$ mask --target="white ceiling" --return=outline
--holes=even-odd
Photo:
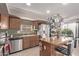
[[[21,17],[25,19],[27,18],[28,19],[35,20],[46,19],[50,16],[52,16],[56,14],[60,14],[64,19],[69,18],[75,16],[79,16],[79,3],[71,3],[73,4],[70,3],[66,5],[62,5],[61,3],[31,3],[31,6],[28,6],[24,3],[7,3],[8,9],[10,14],[11,14]],[[46,10],[50,10],[50,14],[46,14]]]

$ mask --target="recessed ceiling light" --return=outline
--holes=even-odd
[[[46,13],[49,14],[50,12],[50,10],[47,10]]]
[[[31,6],[31,3],[25,3],[29,6]]]

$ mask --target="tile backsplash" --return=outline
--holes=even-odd
[[[18,30],[10,29],[0,29],[0,33],[4,32],[4,34],[7,30],[8,34],[13,34],[17,33]]]
[[[5,32],[3,33],[8,32],[9,35],[24,35],[33,34],[37,34],[33,31],[29,31],[25,30],[27,31],[24,30],[24,31],[11,29],[0,29],[0,33],[1,33]]]
[[[35,31],[31,21],[22,21],[22,24],[20,26],[20,30],[10,29],[0,29],[0,33],[4,32],[4,34],[7,30],[8,34],[15,34],[13,35],[17,34],[15,35],[19,34],[17,35],[24,34],[36,34],[38,32]]]

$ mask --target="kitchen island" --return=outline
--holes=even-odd
[[[39,44],[40,48],[40,56],[57,56],[55,48],[60,46],[61,45],[66,44],[70,41],[72,40],[66,40],[60,39],[48,40],[49,39],[45,40],[47,39],[43,39],[39,41],[41,42]],[[62,53],[61,55],[63,55]]]

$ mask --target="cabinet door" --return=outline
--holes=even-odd
[[[35,21],[31,24],[36,27],[33,29],[38,29],[39,28],[38,24],[39,23]]]
[[[14,18],[10,17],[10,24],[9,28],[12,29],[20,29],[21,21],[20,19],[16,18]]]
[[[1,13],[0,15],[0,24],[1,22]]]
[[[39,36],[36,36],[35,45],[39,45]]]
[[[31,36],[30,39],[30,46],[33,47],[39,45],[39,41],[37,36]]]
[[[34,47],[35,46],[34,37],[35,36],[31,36],[29,37],[30,41],[30,47]]]
[[[30,46],[30,42],[29,37],[24,37],[23,40],[23,49],[29,48]]]
[[[1,25],[1,29],[8,29],[9,23],[9,19],[8,21],[9,18],[8,17],[10,16],[6,15],[1,15],[0,19]]]
[[[39,45],[39,37],[37,36],[34,37],[34,42],[35,46]]]
[[[0,29],[1,27],[1,13],[0,15]]]

